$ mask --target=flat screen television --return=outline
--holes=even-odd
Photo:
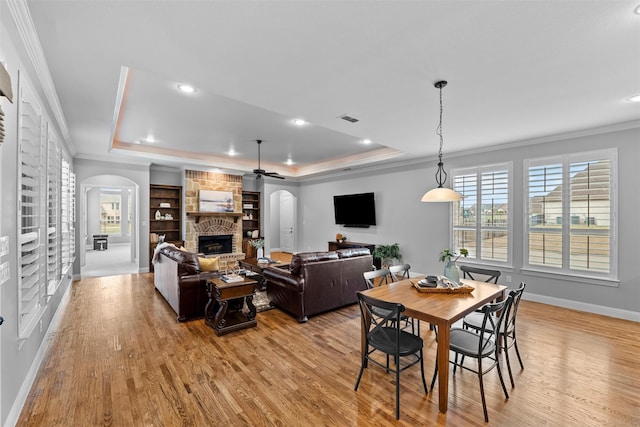
[[[357,194],[339,195],[334,196],[334,206],[335,220],[336,224],[340,224],[349,227],[360,227],[365,228],[376,224],[375,201],[374,192]]]

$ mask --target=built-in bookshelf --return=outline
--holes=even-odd
[[[150,184],[150,201],[149,206],[150,210],[149,221],[150,226],[149,249],[149,270],[153,271],[152,259],[155,248],[158,244],[163,241],[172,243],[179,247],[184,245],[182,234],[182,186],[177,186]]]
[[[261,237],[261,231],[260,216],[261,212],[260,203],[260,192],[246,191],[242,191],[242,210],[243,214],[242,218],[243,244],[243,251],[248,259],[256,257],[256,249],[248,242],[254,238],[247,233],[251,232],[253,236],[257,230],[257,237]]]

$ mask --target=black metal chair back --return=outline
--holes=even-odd
[[[378,300],[358,292],[358,300],[361,313],[362,327],[365,332],[365,349],[362,355],[361,368],[354,388],[357,392],[363,372],[370,362],[396,374],[396,419],[399,419],[400,409],[400,372],[418,363],[420,364],[423,387],[426,395],[428,391],[424,375],[423,356],[423,341],[421,337],[405,331],[401,329],[400,324],[405,308],[402,304]],[[375,351],[379,351],[394,358],[395,368],[390,368],[388,362],[386,366],[371,356]],[[413,357],[411,361],[403,366],[401,364],[401,357]],[[387,313],[382,317],[378,316],[380,312]]]
[[[411,266],[407,263],[397,265],[389,266],[388,269],[391,275],[391,277],[394,282],[409,278],[409,273]]]
[[[497,283],[499,276],[500,278],[501,272],[498,270],[487,269],[471,266],[465,265],[461,265],[460,268],[463,273],[463,278],[467,278],[473,280],[480,280],[480,277],[476,278],[477,277],[473,275],[485,276],[484,281],[488,283]]]
[[[383,268],[378,270],[366,271],[363,274],[363,276],[369,289],[379,286],[388,284],[390,279],[390,274],[389,269]]]

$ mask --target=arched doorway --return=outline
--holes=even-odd
[[[296,197],[290,192],[286,190],[278,190],[270,194],[270,228],[269,251],[276,251],[294,253],[296,248],[295,246],[296,238]]]
[[[100,175],[85,179],[80,184],[80,252],[80,273],[82,277],[116,275],[138,273],[139,246],[137,221],[138,215],[138,185],[130,179],[114,175]],[[104,240],[93,236],[108,236]]]

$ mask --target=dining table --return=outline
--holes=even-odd
[[[437,354],[439,411],[446,414],[448,407],[449,351],[451,325],[485,304],[494,300],[501,301],[504,297],[504,292],[507,286],[466,279],[461,279],[459,284],[473,286],[473,291],[466,293],[452,293],[420,291],[413,284],[424,276],[419,276],[361,291],[362,293],[379,300],[403,304],[405,308],[404,315],[427,322],[437,327]],[[363,355],[367,352],[365,322],[361,326],[361,350]]]

